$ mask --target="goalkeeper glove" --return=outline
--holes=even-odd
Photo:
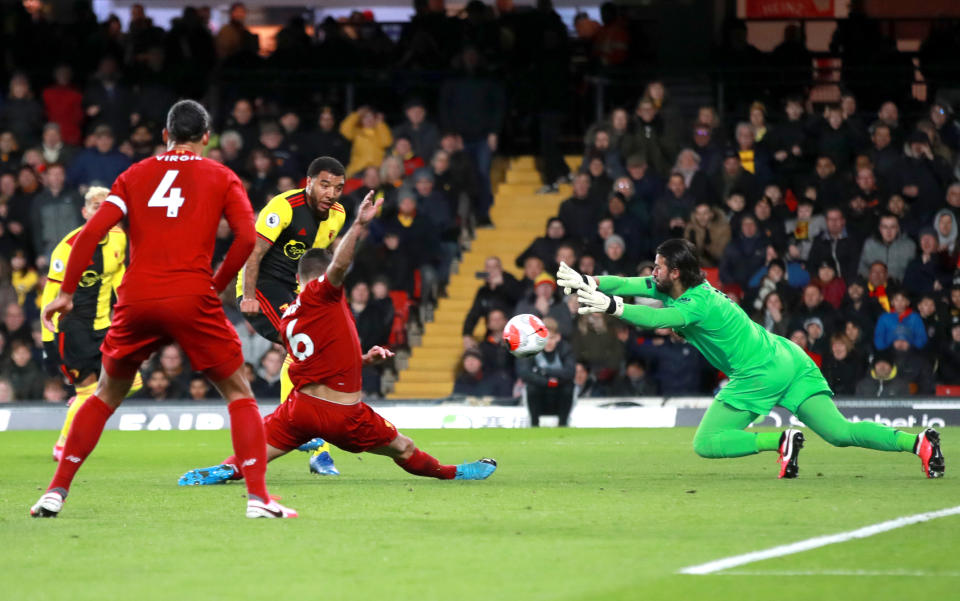
[[[562,260],[557,273],[557,285],[563,288],[565,294],[569,294],[574,290],[587,289],[592,291],[597,289],[598,285],[596,280],[591,276],[583,275],[566,265]]]
[[[578,313],[582,315],[593,313],[606,313],[619,317],[623,314],[624,306],[623,299],[618,296],[609,296],[597,290],[592,290],[581,288],[577,293],[579,307]]]

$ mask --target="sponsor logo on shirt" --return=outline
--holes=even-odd
[[[302,255],[306,252],[306,246],[303,242],[296,240],[289,240],[284,247],[284,254],[289,258],[295,260],[299,260]]]
[[[81,287],[91,287],[97,284],[101,279],[103,275],[94,271],[88,270],[84,271],[78,284]]]

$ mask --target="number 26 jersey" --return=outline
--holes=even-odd
[[[288,371],[295,389],[309,383],[323,384],[336,391],[348,393],[361,391],[362,352],[354,319],[346,301],[343,287],[335,287],[323,276],[306,284],[297,299],[282,316],[280,332],[287,350],[294,360]]]

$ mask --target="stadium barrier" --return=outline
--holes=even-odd
[[[478,428],[524,428],[530,425],[526,408],[514,400],[459,399],[371,402],[379,413],[401,429]],[[696,426],[712,401],[711,397],[639,397],[630,398],[581,399],[577,402],[569,420],[572,427],[621,428]],[[144,402],[130,401],[121,406],[107,424],[107,429],[128,431],[199,430],[219,430],[229,427],[229,417],[225,404],[189,402]],[[836,400],[841,414],[854,421],[873,421],[896,427],[909,428],[955,426],[960,425],[960,400],[950,401],[934,397],[918,397],[900,400],[858,399],[847,398]],[[18,430],[58,430],[62,424],[64,407],[41,403],[16,403],[0,407],[0,432]],[[785,410],[777,408],[757,425],[776,427],[802,424]],[[260,406],[263,413],[268,414],[276,408],[277,402],[263,402]],[[548,426],[557,423],[547,416],[540,423]]]

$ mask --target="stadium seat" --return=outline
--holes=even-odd
[[[389,292],[394,309],[394,316],[388,341],[391,348],[395,348],[407,345],[407,339],[406,324],[409,317],[410,309],[414,304],[409,298],[406,292],[401,290],[395,290]]]
[[[715,267],[704,267],[701,269],[704,274],[708,282],[715,288],[720,289],[722,285],[719,278],[719,269]]]
[[[960,386],[956,385],[937,385],[935,392],[936,396],[955,397],[960,397]]]

